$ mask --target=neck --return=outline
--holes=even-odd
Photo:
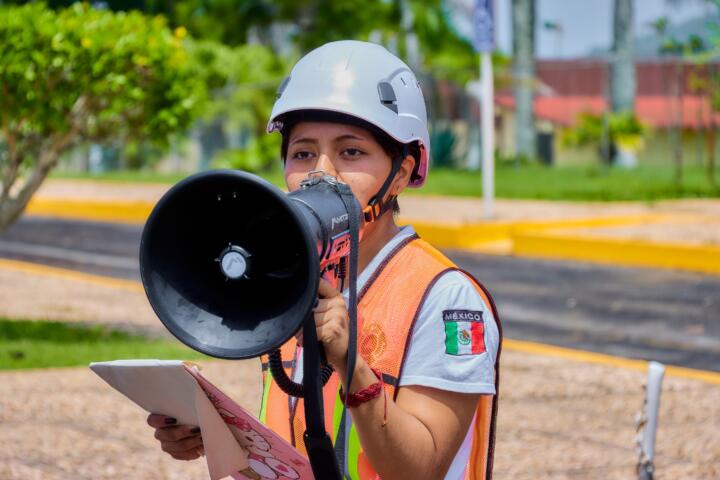
[[[362,240],[359,245],[358,260],[358,273],[362,272],[379,251],[399,232],[399,227],[395,224],[395,220],[391,212],[387,212],[376,221],[366,226],[363,235]]]

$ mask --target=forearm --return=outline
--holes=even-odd
[[[399,478],[416,480],[441,478],[449,465],[442,459],[430,430],[417,418],[399,407],[391,398],[387,397],[387,415],[385,419],[385,401],[384,394],[357,407],[348,410],[351,416],[365,454],[381,477],[386,480]],[[345,384],[347,374],[342,369],[338,370],[345,391],[356,392],[376,382],[377,378],[362,358],[358,358],[350,390]]]

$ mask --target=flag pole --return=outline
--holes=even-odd
[[[475,0],[474,11],[474,24],[475,40],[474,45],[476,50],[480,55],[481,140],[482,144],[482,183],[484,218],[491,219],[494,215],[495,178],[494,159],[495,142],[494,135],[494,98],[492,52],[494,48],[494,35],[493,0]]]
[[[495,178],[494,169],[494,104],[493,71],[491,53],[486,51],[481,53],[481,65],[480,69],[481,81],[481,92],[482,98],[481,105],[482,171],[483,193],[484,215],[485,219],[491,219],[494,215]]]

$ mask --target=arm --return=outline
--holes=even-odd
[[[349,410],[358,433],[365,454],[381,477],[387,480],[398,478],[418,480],[443,478],[464,438],[473,417],[479,394],[460,393],[419,386],[409,386],[400,389],[396,403],[388,398],[386,427],[382,427],[385,403],[382,396]],[[348,338],[348,318],[344,300],[341,295],[328,284],[322,280],[319,291],[322,298],[315,311],[318,338],[323,342],[329,362],[335,367],[344,384],[346,376],[346,369]],[[343,384],[344,391],[356,392],[378,381],[362,358],[358,357],[352,385],[349,389]]]
[[[388,397],[386,426],[382,426],[384,414],[384,400],[382,396],[349,410],[365,453],[376,470],[383,479],[410,478],[414,480],[443,478],[463,440],[473,418],[479,395],[451,392],[427,387],[411,386],[400,389],[396,403]],[[377,378],[360,356],[357,363],[350,392],[355,392],[376,382]],[[345,370],[338,369],[341,378],[345,379]]]

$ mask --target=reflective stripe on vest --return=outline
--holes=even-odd
[[[499,392],[499,360],[502,335],[499,316],[491,297],[481,284],[467,273],[459,269],[441,253],[415,235],[400,243],[379,266],[359,295],[358,314],[358,352],[370,366],[383,372],[386,379],[386,388],[389,399],[396,399],[399,389],[395,387],[401,377],[409,339],[413,328],[426,297],[437,280],[445,273],[452,270],[460,271],[470,279],[485,302],[491,309],[498,328],[500,339],[495,366],[495,393]],[[302,400],[292,401],[277,386],[268,371],[264,371],[264,391],[261,409],[261,420],[305,454],[305,450],[302,438],[305,428]],[[465,478],[469,480],[487,480],[491,478],[497,408],[497,396],[481,395],[476,412],[471,451]],[[362,451],[357,434],[352,425],[348,445],[348,472],[352,479],[361,480],[377,479],[377,475]],[[326,429],[336,439],[343,405],[338,400],[339,377],[335,373],[323,390]],[[294,359],[296,354],[295,339],[282,346],[282,356],[284,360]],[[291,375],[294,362],[285,369]]]

